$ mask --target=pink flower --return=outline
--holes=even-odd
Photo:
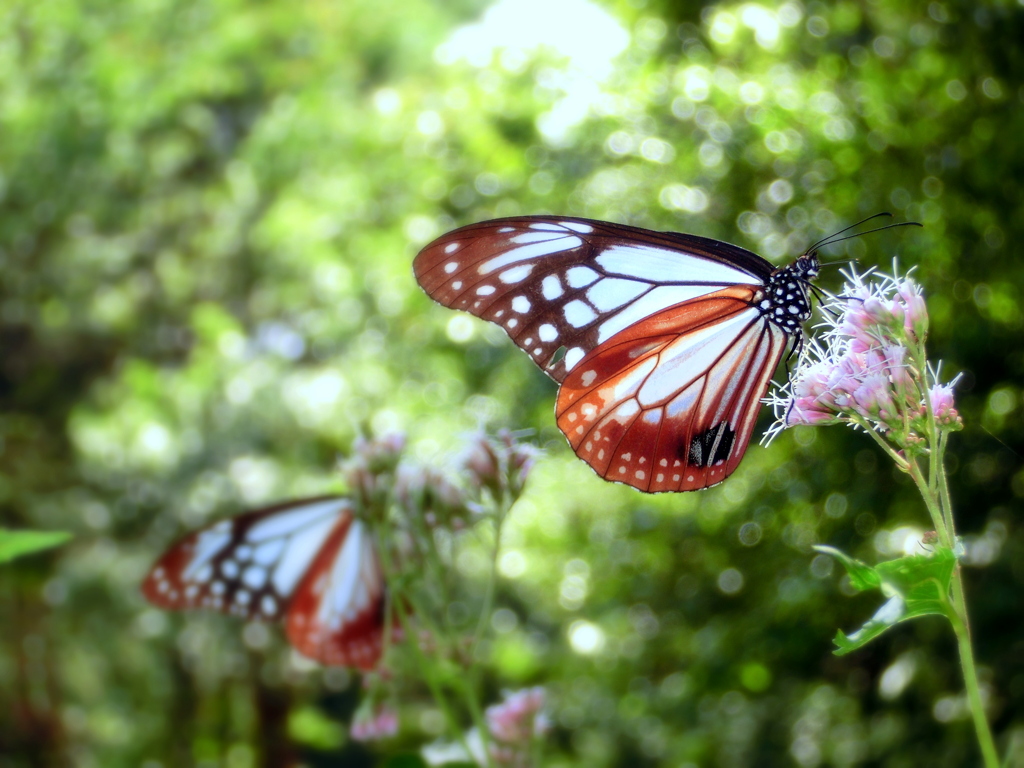
[[[838,421],[834,413],[819,407],[819,403],[814,398],[797,398],[793,403],[793,408],[787,413],[786,422],[788,426],[794,426],[801,425],[814,426],[829,423],[834,423]]]
[[[488,707],[485,713],[489,732],[498,741],[511,746],[528,744],[534,736],[543,734],[549,727],[548,720],[542,712],[546,702],[546,690],[539,686],[507,694],[503,703]]]
[[[916,389],[909,365],[906,360],[908,352],[907,348],[899,345],[888,345],[881,348],[882,363],[897,395],[902,401],[916,400]]]
[[[956,382],[955,380],[947,384],[937,384],[929,389],[929,399],[937,422],[940,426],[958,428],[962,427],[962,421],[954,405],[953,388]]]
[[[357,714],[350,728],[351,738],[356,741],[363,742],[382,740],[396,735],[398,731],[398,714],[392,707],[381,706],[374,710],[367,708],[361,708]]]
[[[926,305],[920,286],[908,278],[906,278],[897,284],[896,291],[905,304],[905,318],[904,325],[906,333],[915,341],[923,342],[927,335],[929,322]]]
[[[866,418],[884,428],[890,426],[897,416],[896,408],[891,396],[891,387],[887,375],[876,373],[864,377],[861,384],[853,393],[855,410]]]
[[[928,328],[928,316],[920,286],[905,276],[850,272],[842,296],[826,301],[823,334],[806,342],[791,381],[777,388],[766,401],[774,407],[777,420],[765,435],[766,443],[787,426],[844,423],[884,432],[895,444],[908,449],[919,445],[924,423],[922,385],[933,384],[933,406],[940,426],[955,428],[961,422],[952,405],[951,393],[938,387],[936,371],[915,369],[915,362],[924,356],[923,342]]]

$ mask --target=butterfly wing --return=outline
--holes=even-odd
[[[375,667],[381,655],[384,620],[384,583],[377,554],[365,524],[353,518],[348,526],[334,531],[303,579],[287,615],[286,630],[289,640],[302,654],[329,665],[353,666],[368,670]]]
[[[318,497],[264,508],[221,521],[184,537],[171,547],[152,568],[142,584],[142,593],[151,603],[166,609],[208,608],[249,619],[274,620],[286,618],[289,638],[300,651],[326,663],[369,667],[379,658],[383,605],[383,581],[373,545],[362,524],[353,517],[351,501],[338,497]],[[358,610],[346,614],[343,598],[330,590],[348,583],[331,578],[334,573],[348,574],[354,568],[373,589],[363,592],[350,590],[345,594],[360,601]],[[324,611],[312,603],[314,598],[333,606],[341,606],[341,613]],[[329,617],[326,625],[309,620],[310,615]],[[364,646],[371,651],[355,650]]]
[[[517,217],[478,223],[449,232],[424,248],[413,263],[418,282],[431,297],[443,305],[468,312],[497,324],[550,376],[560,382],[589,352],[619,333],[665,309],[736,284],[763,284],[774,267],[752,252],[718,241],[685,234],[658,232],[591,220],[566,217]]]
[[[736,469],[748,445],[763,395],[787,345],[787,334],[776,325],[766,320],[754,303],[760,288],[750,285],[724,289],[658,312],[622,331],[587,354],[561,384],[556,409],[557,423],[578,455],[605,479],[622,482],[646,492],[699,490],[721,482]]]

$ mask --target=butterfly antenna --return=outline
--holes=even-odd
[[[844,237],[828,240],[824,245],[831,245],[865,235],[889,229],[910,226],[924,227],[920,222],[900,222],[857,233]],[[842,233],[836,233],[837,235]]]
[[[889,212],[880,212],[859,221],[818,241],[806,249],[808,253],[821,246],[833,238],[859,226],[871,220],[885,216],[891,217],[893,214]]]

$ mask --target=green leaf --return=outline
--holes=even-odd
[[[334,721],[312,704],[290,711],[287,726],[289,736],[296,742],[324,751],[334,750],[341,746],[346,740],[346,732],[342,725]]]
[[[844,655],[863,646],[899,622],[925,615],[943,615],[952,620],[953,614],[949,598],[950,585],[956,562],[956,555],[950,549],[940,548],[929,554],[913,555],[881,563],[873,568],[830,547],[814,547],[819,551],[834,556],[844,565],[855,587],[860,590],[876,588],[889,598],[861,628],[848,635],[839,630],[834,639],[837,648],[835,655]]]
[[[0,563],[9,561],[17,557],[58,546],[70,540],[71,536],[70,532],[56,531],[43,531],[21,530],[16,531],[0,529]]]
[[[821,545],[812,547],[817,551],[831,556],[837,559],[846,570],[855,589],[862,591],[881,587],[881,577],[875,569],[868,565],[847,555],[841,551],[832,547]]]

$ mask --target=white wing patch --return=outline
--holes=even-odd
[[[246,533],[245,539],[250,542],[257,542],[269,539],[290,535],[311,524],[317,523],[326,518],[332,518],[339,512],[339,499],[331,499],[317,502],[270,515],[265,519],[255,523]]]
[[[673,396],[681,388],[701,377],[729,349],[742,352],[743,346],[735,343],[738,335],[742,334],[741,328],[757,319],[759,312],[755,308],[737,314],[729,319],[682,337],[663,350],[656,370],[638,393],[638,403],[645,408],[649,408]]]
[[[608,278],[598,282],[586,291],[586,297],[598,311],[607,312],[620,307],[636,298],[651,288],[651,284],[637,281],[622,279]]]
[[[548,235],[541,241],[519,247],[506,252],[481,264],[478,270],[481,275],[487,274],[517,262],[575,248],[583,244],[579,237],[553,236]]]
[[[660,310],[691,300],[723,288],[725,286],[711,286],[697,285],[695,286],[659,286],[634,301],[617,313],[613,314],[601,323],[598,330],[598,343],[602,343],[616,334]]]
[[[646,245],[615,245],[604,250],[594,261],[610,274],[662,283],[701,283],[722,284],[751,283],[752,279],[748,273],[709,259],[683,258],[679,252]]]

